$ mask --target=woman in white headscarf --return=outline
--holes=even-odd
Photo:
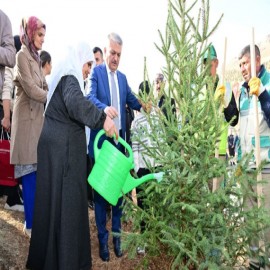
[[[52,71],[46,108],[44,124],[38,144],[38,158],[37,183],[32,234],[27,264],[27,269],[91,269],[91,258],[86,179],[86,149],[85,126],[95,129],[103,127],[108,136],[112,137],[116,130],[112,120],[102,111],[85,98],[83,94],[83,83],[89,74],[94,61],[92,50],[87,43],[82,42],[75,46],[69,47],[64,57]]]

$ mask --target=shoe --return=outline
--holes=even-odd
[[[31,235],[32,229],[27,229],[25,225],[24,226],[23,231],[25,235],[27,235],[30,239],[31,237]]]
[[[88,207],[92,210],[94,210],[94,202],[90,200],[88,200]]]
[[[99,250],[99,255],[102,260],[103,261],[104,261],[108,262],[110,258],[108,246],[108,244],[102,245],[100,243]]]
[[[145,255],[145,247],[140,246],[136,248],[138,249],[135,251],[137,251],[137,255]]]
[[[20,204],[16,204],[12,206],[9,206],[8,203],[5,203],[4,209],[15,211],[25,212],[24,211],[24,206]]]
[[[114,251],[114,252],[116,256],[116,257],[120,258],[118,257],[122,257],[123,254],[121,248],[121,242],[120,237],[113,237]]]

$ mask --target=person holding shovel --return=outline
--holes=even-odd
[[[207,84],[206,86],[206,91],[213,91],[216,99],[217,97],[218,99],[218,93],[217,88],[220,83],[220,79],[217,73],[217,70],[219,63],[216,50],[214,46],[211,43],[208,49],[205,53],[204,55],[203,62],[205,67],[209,67],[209,74],[211,77],[213,84],[213,89],[208,89],[210,88]],[[224,119],[223,127],[223,131],[219,139],[218,152],[218,158],[224,161],[225,161],[226,157],[227,139],[227,135],[228,131],[225,127],[225,125],[226,121]],[[209,189],[211,190],[215,190],[215,189],[220,187],[224,181],[224,176],[217,178],[217,182],[215,187],[213,180],[209,180]]]
[[[264,206],[269,215],[270,213],[270,73],[266,70],[265,66],[261,64],[261,58],[260,51],[257,45],[255,45],[256,78],[251,76],[251,60],[250,45],[246,45],[242,50],[239,56],[239,65],[244,81],[240,89],[240,94],[238,101],[233,94],[228,106],[227,105],[224,110],[225,117],[228,122],[231,121],[231,125],[234,126],[240,121],[240,132],[239,136],[240,142],[238,159],[255,150],[255,146],[254,142],[255,136],[255,112],[253,104],[254,95],[258,97],[258,114],[259,124],[260,146],[259,153],[262,161],[266,162],[262,170],[262,180],[265,182],[262,186],[262,192],[264,196]],[[264,241],[265,249],[270,243],[270,230],[268,229],[264,231]],[[247,206],[248,208],[257,207],[257,200],[254,198],[248,201]],[[249,169],[255,169],[256,165],[255,160],[250,160]],[[222,84],[218,89],[221,95],[224,95],[226,90]],[[257,250],[258,246],[251,244],[251,250]],[[270,251],[266,249],[266,254],[270,259]],[[265,269],[270,269],[268,264]],[[238,102],[240,106],[236,106]]]

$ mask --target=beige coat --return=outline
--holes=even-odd
[[[44,106],[46,101],[48,88],[43,74],[42,69],[30,54],[26,46],[24,44],[21,49],[17,54],[16,59],[16,65],[14,71],[14,83],[16,87],[16,96],[13,111],[11,134],[11,164],[17,164],[24,165],[37,163],[37,146],[43,123]]]

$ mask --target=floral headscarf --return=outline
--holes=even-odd
[[[32,16],[27,19],[25,18],[22,19],[22,23],[20,27],[20,35],[21,41],[28,49],[33,58],[40,64],[40,58],[37,50],[34,44],[34,36],[37,30],[41,28],[44,28],[46,31],[46,27],[45,24],[43,24],[41,20],[34,16]]]

